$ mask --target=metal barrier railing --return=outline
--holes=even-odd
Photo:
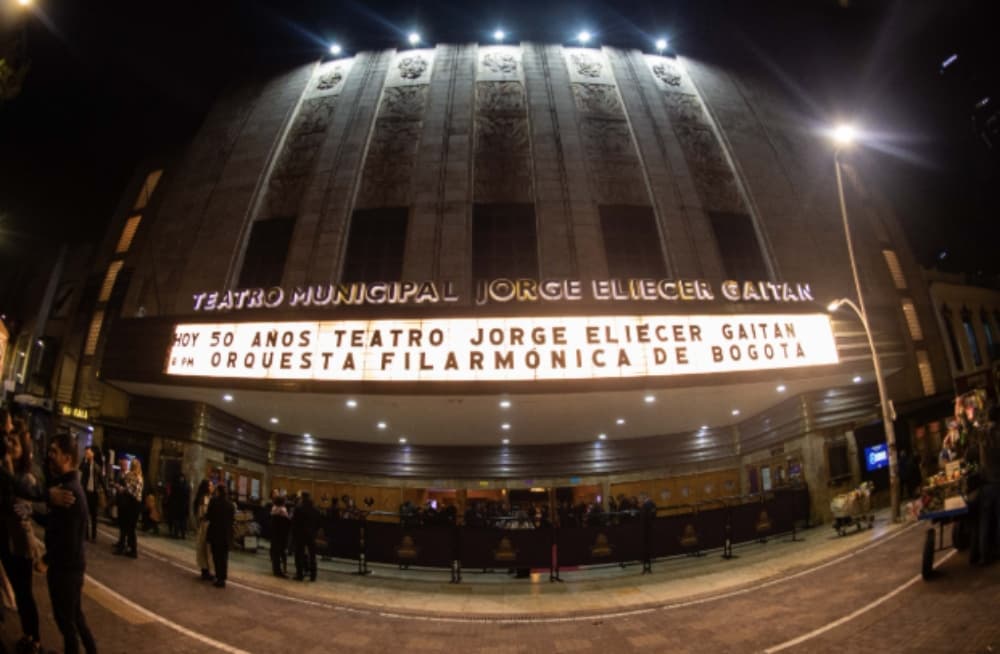
[[[655,512],[635,510],[602,513],[598,525],[527,527],[527,523],[512,516],[495,517],[490,526],[440,525],[415,525],[394,513],[379,511],[362,513],[359,519],[328,519],[323,524],[325,546],[319,550],[324,556],[357,561],[357,575],[369,575],[368,562],[397,564],[402,570],[411,566],[450,569],[452,583],[460,583],[463,569],[550,569],[550,581],[560,581],[560,570],[601,565],[642,563],[644,574],[651,572],[654,560],[683,555],[700,557],[708,550],[721,549],[724,560],[734,558],[733,545],[789,533],[796,541],[796,523],[808,519],[808,490],[804,487],[743,496],[730,496],[659,508]],[[398,518],[395,522],[367,519],[371,516]]]

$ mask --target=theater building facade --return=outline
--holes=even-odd
[[[855,296],[834,182],[833,149],[776,90],[752,72],[707,61],[622,50],[525,43],[517,46],[438,45],[434,48],[364,52],[348,58],[316,62],[236,86],[216,103],[195,137],[177,156],[138,172],[104,245],[102,292],[88,326],[75,402],[88,405],[97,440],[113,450],[142,452],[154,477],[183,469],[191,480],[221,472],[243,498],[307,489],[322,499],[344,495],[373,498],[374,508],[395,511],[403,500],[465,503],[470,498],[561,491],[580,501],[646,492],[658,505],[687,504],[806,483],[816,517],[826,513],[830,497],[861,478],[855,431],[880,421],[870,350],[856,314],[825,311],[830,301]],[[844,157],[845,184],[858,267],[888,389],[899,416],[950,391],[947,362],[924,284],[897,219]]]

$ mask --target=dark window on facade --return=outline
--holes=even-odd
[[[963,326],[973,359],[975,368],[983,365],[983,358],[974,329],[971,312],[967,308],[963,308],[961,314]]]
[[[759,242],[750,217],[744,214],[716,212],[710,212],[709,215],[725,272],[728,278],[738,280],[761,280],[769,278]]]
[[[268,220],[256,221],[253,225],[244,256],[239,282],[239,288],[254,288],[275,286],[281,284],[295,221],[288,219],[272,219]]]
[[[851,475],[847,442],[845,441],[831,443],[828,448],[829,477],[832,480],[840,479]]]
[[[637,206],[610,205],[599,207],[602,232],[608,267],[609,277],[622,279],[631,278],[666,278],[666,270],[662,254],[660,237],[653,212],[651,207]]]
[[[985,308],[982,308],[980,312],[980,316],[986,341],[987,356],[992,360],[997,358],[997,345],[988,313]]]
[[[505,278],[510,279],[538,277],[538,261],[534,206],[530,204],[475,204],[473,211],[473,232],[472,271],[474,279],[479,280]]]
[[[402,275],[408,216],[408,209],[404,207],[355,210],[353,212],[342,278],[345,283],[359,282],[398,281]]]
[[[947,305],[943,305],[941,310],[942,322],[944,325],[949,344],[952,354],[955,370],[960,371],[964,369],[962,354],[957,340],[952,322],[952,318],[953,314]]]

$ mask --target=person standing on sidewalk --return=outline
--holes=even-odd
[[[85,492],[90,520],[90,531],[89,540],[94,543],[97,539],[97,524],[99,509],[99,493],[107,491],[104,474],[100,462],[96,459],[93,447],[86,447],[83,460],[80,467],[80,482]]]
[[[228,499],[225,485],[220,484],[215,489],[215,495],[209,503],[206,514],[208,524],[207,533],[207,539],[211,549],[215,570],[215,587],[224,588],[226,584],[228,565],[228,555],[233,536],[233,528],[235,516],[235,509],[232,503]]]
[[[75,501],[69,507],[51,506],[46,521],[45,537],[48,586],[53,614],[64,641],[64,653],[77,654],[81,640],[87,654],[96,654],[97,647],[82,610],[81,598],[85,571],[84,543],[86,539],[89,520],[85,496],[77,474],[78,451],[76,441],[70,434],[64,432],[53,435],[48,450],[48,463],[54,485],[73,493]]]
[[[301,499],[292,516],[291,525],[295,551],[296,580],[301,581],[308,575],[311,581],[316,581],[317,575],[316,550],[316,536],[320,521],[320,515],[313,503],[311,496],[308,492],[302,492]]]

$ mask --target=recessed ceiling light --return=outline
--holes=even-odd
[[[703,431],[708,430],[708,425],[703,425],[699,428]]]
[[[733,409],[732,411],[732,415],[735,416],[739,415],[740,414],[740,410],[738,409]]]
[[[510,443],[510,439],[506,438],[502,439],[502,445],[507,445]]]
[[[855,376],[854,376],[852,380],[855,383],[859,383],[862,381],[862,377],[859,375]]]
[[[278,424],[279,420],[277,417],[271,417],[269,421],[273,424]]]
[[[222,398],[224,401],[229,402],[233,401],[234,397],[233,395],[229,394],[224,394]]]
[[[348,399],[347,401],[346,399],[345,405],[349,408],[356,408],[358,404],[356,400],[352,399]]]
[[[607,435],[605,433],[601,433],[599,434],[598,435],[598,439],[603,441],[607,439]]]
[[[511,401],[509,400],[504,399],[499,402],[499,406],[505,409],[510,407],[511,405]]]
[[[509,430],[511,427],[510,423],[502,423],[500,427],[504,430]]]
[[[311,440],[312,438],[312,437],[310,433],[304,433],[303,436],[305,440]]]
[[[620,418],[616,419],[616,424],[619,425],[624,425],[626,422],[627,421],[623,418]]]
[[[398,440],[399,443],[403,444],[407,443],[407,439],[405,436],[401,436]]]
[[[786,386],[783,384],[781,384],[776,387],[776,391],[780,393],[782,393],[786,391]]]
[[[656,400],[655,396],[651,395],[646,395],[643,400],[647,403],[652,403],[656,401]]]
[[[383,430],[387,428],[387,423],[383,421],[379,421],[376,425],[378,429]]]

